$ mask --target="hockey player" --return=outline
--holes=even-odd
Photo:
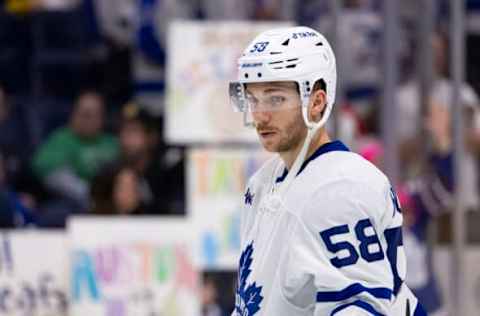
[[[242,111],[245,125],[254,127],[264,148],[279,155],[266,163],[249,181],[244,196],[244,206],[241,217],[241,239],[242,251],[239,262],[235,309],[232,316],[296,316],[425,315],[417,300],[403,282],[405,274],[405,257],[402,245],[402,215],[398,200],[386,176],[369,162],[351,151],[341,142],[331,140],[324,126],[332,110],[335,98],[336,76],[335,56],[327,40],[319,33],[307,27],[293,27],[268,31],[259,35],[248,46],[239,60],[239,80],[230,84],[230,97],[235,108]]]

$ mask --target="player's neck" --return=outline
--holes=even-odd
[[[311,156],[318,148],[327,143],[331,141],[329,136],[324,127],[316,133],[311,142],[305,159]],[[300,152],[303,145],[303,140],[293,149],[291,151],[279,153],[287,168],[287,170],[290,170],[295,160]]]

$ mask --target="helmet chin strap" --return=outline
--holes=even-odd
[[[302,115],[305,123],[308,129],[303,145],[287,175],[285,179],[277,188],[277,193],[281,196],[285,194],[293,181],[293,180],[300,170],[300,169],[306,158],[307,153],[314,136],[321,127],[324,126],[328,118],[329,113],[325,113],[319,122],[311,122],[308,118],[308,99],[303,102],[302,109]]]

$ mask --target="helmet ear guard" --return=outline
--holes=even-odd
[[[323,81],[323,79],[318,79],[314,83],[312,88],[309,82],[310,81],[306,81],[304,87],[305,92],[304,92],[302,100],[302,115],[305,123],[308,129],[313,129],[317,130],[321,127],[324,126],[329,117],[331,111],[333,107],[328,105],[328,99],[319,121],[318,122],[314,121],[310,121],[308,114],[308,108],[311,100],[310,99],[312,95],[316,90],[317,83]],[[320,85],[319,89],[323,90],[327,93],[325,85]]]

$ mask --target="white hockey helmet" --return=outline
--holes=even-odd
[[[244,125],[252,125],[252,122],[248,122],[248,112],[252,111],[247,101],[244,87],[246,83],[284,81],[293,81],[298,84],[302,107],[302,113],[307,128],[316,130],[325,124],[332,110],[335,100],[336,82],[337,78],[335,56],[330,45],[324,36],[311,28],[301,26],[268,30],[257,36],[247,47],[238,61],[238,80],[229,84],[230,99],[236,110],[244,113]],[[325,82],[327,93],[327,105],[323,116],[319,122],[310,122],[308,118],[308,107],[310,95],[314,84],[321,79]]]

